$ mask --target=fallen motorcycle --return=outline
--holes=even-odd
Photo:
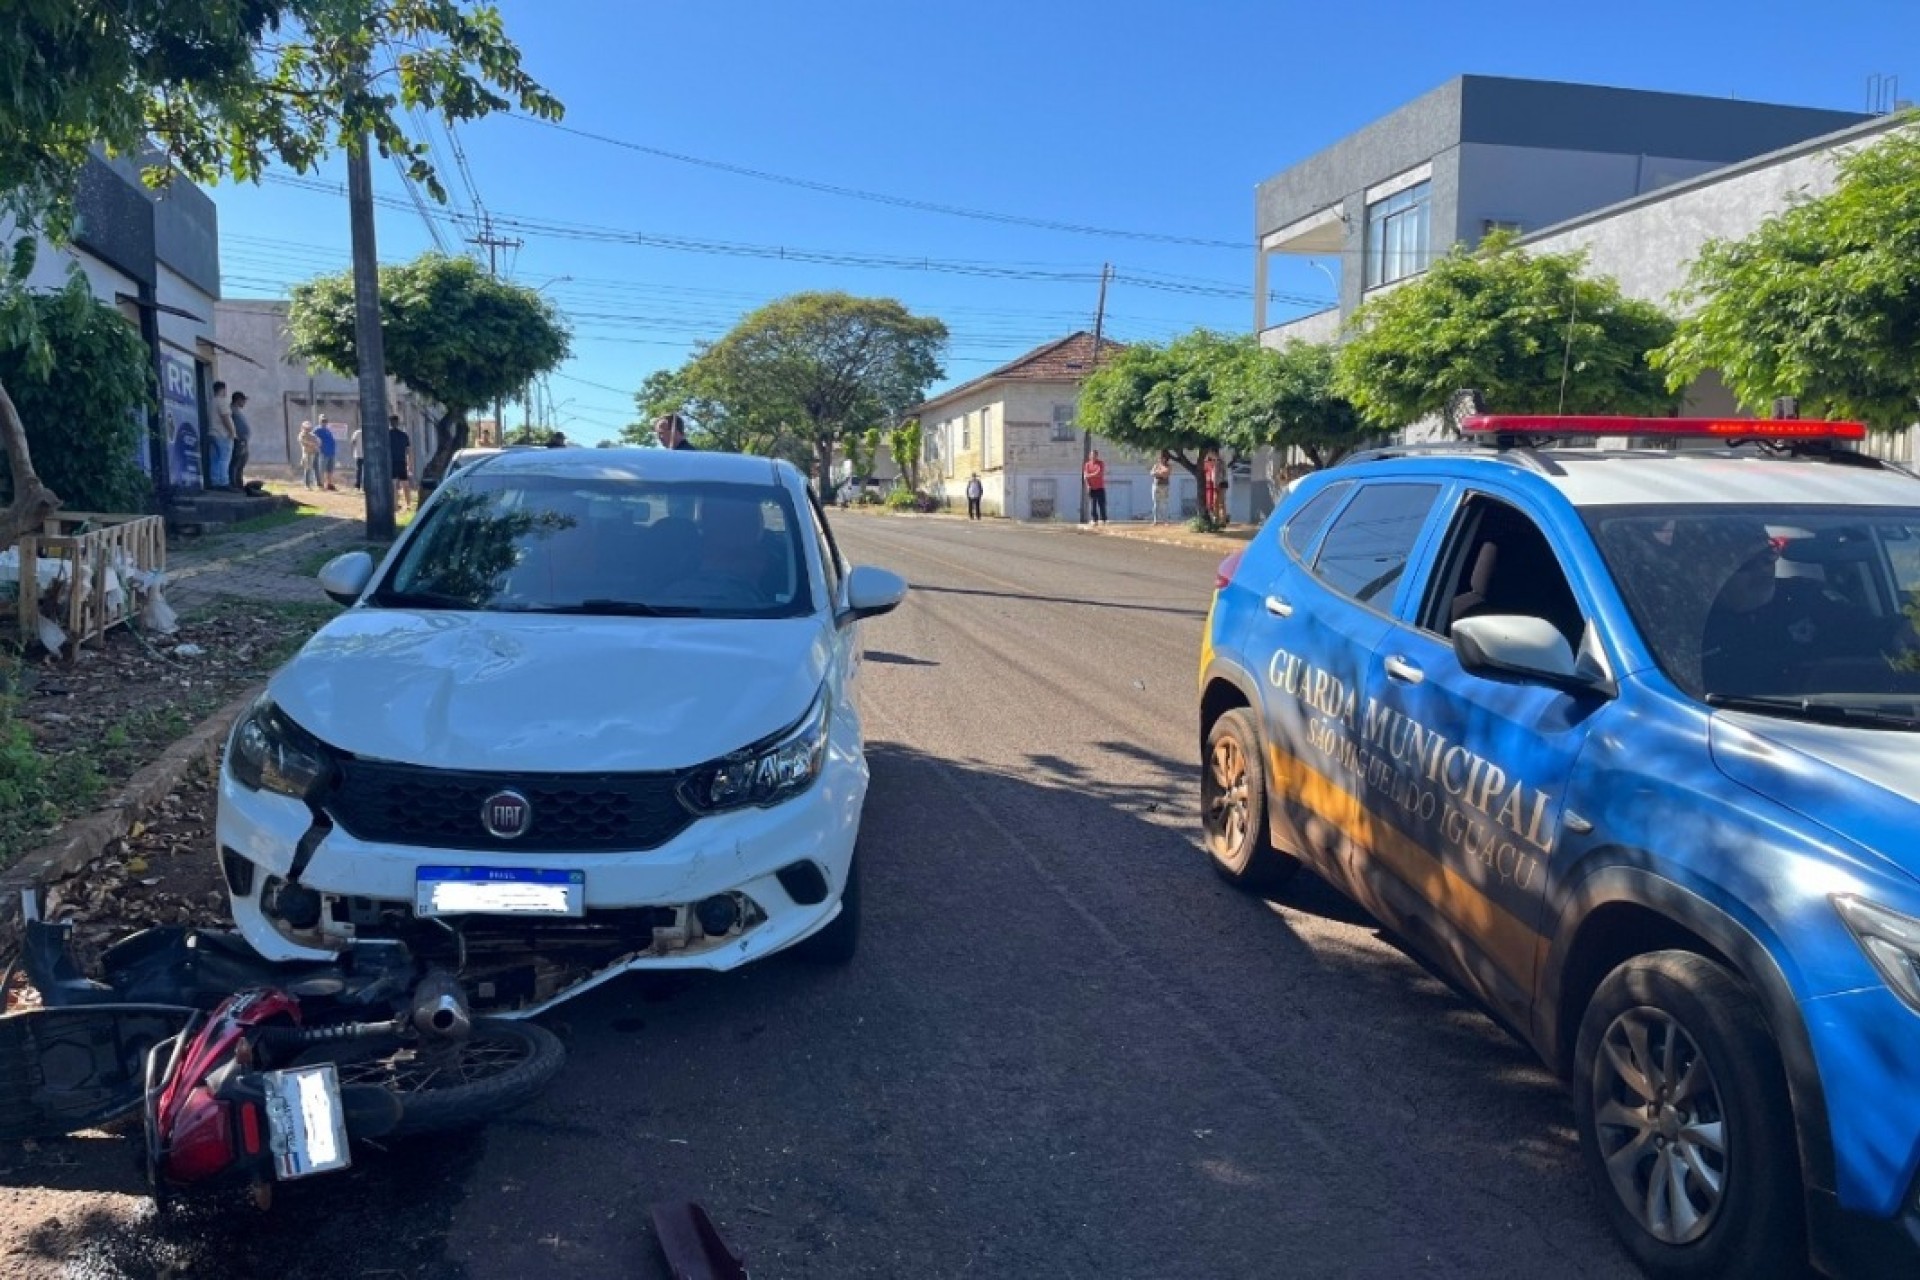
[[[264,1205],[274,1183],[345,1168],[356,1143],[475,1126],[530,1100],[545,1088],[564,1063],[564,1048],[551,1033],[533,1023],[473,1017],[457,979],[440,968],[422,972],[404,943],[376,941],[357,944],[325,964],[275,964],[259,959],[236,934],[183,928],[147,929],[110,946],[100,957],[101,981],[85,977],[73,953],[71,926],[28,919],[20,965],[41,1003],[0,1017],[0,1139],[47,1136],[107,1125],[139,1112],[148,1187],[159,1204],[192,1189],[250,1185]]]

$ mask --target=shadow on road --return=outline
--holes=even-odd
[[[916,582],[911,585],[914,592],[976,597],[1058,604],[1095,609],[1118,610],[1166,614],[1203,620],[1206,616],[1206,609],[1087,599],[1027,593],[941,586]]]

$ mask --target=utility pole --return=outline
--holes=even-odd
[[[383,341],[380,312],[375,229],[370,170],[370,140],[363,131],[348,149],[349,200],[356,314],[355,343],[359,379],[360,427],[362,434],[367,536],[370,542],[390,541],[396,534]]]
[[[524,242],[518,239],[497,236],[494,232],[490,215],[483,214],[483,226],[480,234],[469,238],[469,242],[486,248],[488,253],[489,269],[491,277],[498,278],[497,252],[502,248],[520,248]],[[501,446],[506,443],[507,427],[504,418],[504,398],[497,395],[494,403],[496,430]]]
[[[1093,337],[1093,351],[1090,363],[1089,376],[1097,369],[1101,348],[1105,302],[1108,284],[1112,274],[1111,263],[1103,264]],[[1083,450],[1079,512],[1079,524],[1086,525],[1090,517],[1089,492],[1086,480],[1086,467],[1091,458],[1092,446],[1090,429],[1083,426]]]

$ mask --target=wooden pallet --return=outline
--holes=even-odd
[[[43,610],[67,633],[66,658],[73,659],[80,646],[103,637],[109,628],[129,621],[142,603],[129,574],[141,571],[164,572],[166,559],[165,528],[161,516],[76,512],[62,512],[44,522],[40,533],[23,536],[18,543],[19,559],[18,619],[22,645],[39,643],[38,617]],[[109,602],[109,569],[119,566],[121,591]],[[57,562],[67,565],[64,575],[51,568]]]

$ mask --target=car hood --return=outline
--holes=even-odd
[[[822,620],[644,619],[357,608],[330,622],[271,680],[270,695],[295,722],[338,750],[378,759],[461,770],[554,772],[653,771],[699,764],[750,744],[794,722],[805,712],[829,670],[829,644]]]
[[[1713,759],[1723,773],[1871,853],[1906,876],[1920,882],[1920,842],[1913,833],[1920,828],[1920,735],[1904,731],[1797,722],[1742,713],[1718,712],[1711,718],[1710,741]]]

